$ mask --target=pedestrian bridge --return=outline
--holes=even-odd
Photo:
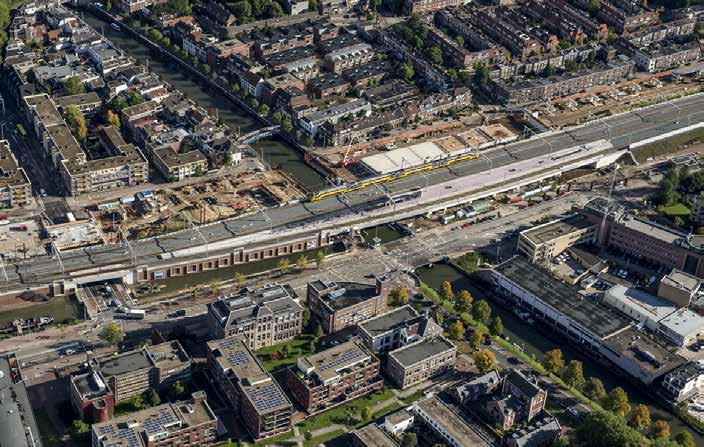
[[[281,127],[279,125],[275,125],[259,129],[240,136],[237,140],[239,144],[251,144],[256,142],[262,139],[270,137],[279,133]]]

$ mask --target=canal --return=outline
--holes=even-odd
[[[216,110],[220,119],[234,130],[243,134],[254,130],[262,126],[256,119],[201,81],[186,73],[175,64],[169,61],[154,56],[149,49],[140,42],[119,31],[112,28],[108,23],[86,11],[82,17],[87,23],[99,32],[101,32],[117,46],[142,64],[148,65],[149,69],[203,107],[212,112]],[[306,164],[302,153],[279,138],[273,138],[260,141],[253,146],[259,155],[264,154],[265,161],[271,166],[287,172],[310,190],[318,190],[323,188],[325,184],[324,178],[315,170]]]
[[[566,362],[573,359],[580,360],[583,364],[585,378],[597,377],[602,380],[607,391],[617,386],[624,388],[630,399],[631,405],[643,403],[649,407],[652,420],[662,419],[668,421],[673,436],[681,430],[687,430],[691,432],[698,446],[704,446],[704,437],[692,430],[672,413],[657,406],[653,398],[642,390],[576,350],[570,345],[548,337],[541,332],[517,318],[514,314],[495,303],[473,285],[466,275],[447,264],[436,264],[431,267],[420,267],[416,271],[421,280],[433,288],[439,290],[444,281],[449,281],[452,285],[455,292],[466,289],[470,291],[475,300],[484,298],[490,303],[492,310],[492,315],[500,315],[505,328],[505,333],[513,343],[523,347],[526,353],[533,354],[540,360],[545,352],[557,347],[562,351]]]

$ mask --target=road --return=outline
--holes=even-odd
[[[192,247],[203,247],[206,240],[210,245],[238,237],[268,231],[281,236],[313,224],[330,228],[339,227],[341,218],[353,216],[359,212],[359,206],[377,198],[417,188],[426,188],[452,181],[468,175],[487,173],[512,164],[547,156],[554,152],[608,137],[615,147],[623,147],[633,141],[637,141],[683,127],[701,121],[704,116],[704,95],[696,95],[672,102],[594,122],[583,126],[489,150],[480,158],[427,173],[398,180],[382,188],[369,188],[348,194],[345,199],[335,197],[312,203],[300,203],[266,210],[262,212],[201,227],[199,232],[192,229],[131,243],[131,248],[121,245],[91,247],[65,252],[61,256],[63,270],[57,259],[47,256],[19,263],[7,268],[8,280],[5,285],[6,289],[30,285],[43,285],[64,277],[64,272],[106,266],[113,269],[130,268],[135,260],[137,265],[155,265],[164,262],[159,255]],[[197,253],[194,258],[202,258],[202,253]]]

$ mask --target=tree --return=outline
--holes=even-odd
[[[322,326],[318,323],[316,326],[314,333],[315,339],[319,339],[323,335],[323,331]]]
[[[78,76],[73,76],[63,81],[62,85],[64,92],[68,95],[73,95],[85,93],[85,87],[83,83]]]
[[[65,117],[67,125],[70,127],[72,132],[76,138],[80,141],[85,141],[87,136],[88,130],[85,118],[78,107],[79,106],[73,105],[69,105],[65,110]]]
[[[252,17],[252,8],[251,4],[247,1],[240,1],[235,3],[231,6],[230,10],[233,14],[239,18]]]
[[[176,401],[181,399],[185,395],[186,391],[185,385],[179,380],[170,386],[167,394],[170,401]]]
[[[576,360],[573,360],[568,363],[566,368],[563,374],[563,379],[567,385],[573,388],[580,389],[584,385],[585,381],[583,371],[583,367],[582,363]]]
[[[281,124],[282,120],[282,116],[281,112],[277,112],[279,111],[273,113],[271,118],[274,123],[279,124]]]
[[[153,389],[151,389],[147,391],[146,395],[146,399],[145,399],[149,406],[153,407],[161,404],[161,399],[158,393]]]
[[[454,340],[462,340],[464,336],[464,330],[465,332],[464,326],[460,320],[457,320],[449,326],[448,331],[450,337]]]
[[[492,319],[489,325],[489,330],[491,334],[495,336],[499,336],[503,334],[504,328],[501,318],[497,315],[495,315]]]
[[[688,431],[684,430],[679,432],[675,435],[674,440],[682,447],[695,447],[696,445],[695,441],[692,434]]]
[[[670,436],[670,426],[666,421],[662,420],[657,420],[652,424],[651,431],[651,436],[656,439],[668,439]]]
[[[370,407],[365,407],[361,409],[360,416],[362,420],[362,421],[367,422],[372,419],[372,412]]]
[[[153,41],[157,42],[162,40],[164,36],[163,35],[160,31],[154,28],[151,28],[148,33],[148,37]]]
[[[586,396],[590,399],[594,401],[601,401],[606,395],[605,387],[602,382],[599,378],[591,377],[586,383],[584,388],[584,392]]]
[[[475,364],[478,370],[483,373],[488,371],[494,369],[495,365],[495,357],[494,353],[488,350],[483,350],[473,353],[473,359]]]
[[[565,366],[564,361],[562,353],[560,349],[554,349],[546,352],[541,362],[542,366],[549,372],[554,374],[561,370]]]
[[[235,283],[236,287],[240,288],[244,287],[244,286],[246,282],[246,276],[242,273],[240,272],[236,272],[233,279]]]
[[[403,63],[400,67],[399,73],[404,80],[409,81],[413,78],[415,74],[413,69],[410,64],[406,63]]]
[[[434,315],[436,321],[441,327],[443,324],[445,316],[444,311],[442,307],[438,306],[439,307],[436,307]]]
[[[603,447],[608,446],[631,447],[641,447],[648,444],[643,436],[636,430],[628,426],[623,418],[608,412],[602,411],[595,411],[588,415],[583,423],[576,430],[576,436],[577,444],[583,447]]]
[[[491,313],[491,308],[486,300],[481,300],[477,302],[472,306],[472,315],[475,321],[480,322],[478,323],[486,324],[489,320]]]
[[[456,311],[460,313],[471,312],[472,307],[473,299],[472,295],[466,290],[462,290],[455,298],[454,306]]]
[[[550,447],[569,447],[572,445],[570,440],[568,437],[564,436],[560,436],[554,441],[553,442]]]
[[[613,412],[621,416],[624,416],[630,411],[631,407],[629,403],[627,394],[624,389],[620,387],[616,387],[609,392],[603,400],[602,404],[604,408]]]
[[[283,119],[281,126],[282,130],[286,133],[291,133],[292,129],[293,131],[293,126],[290,118],[288,116]]]
[[[453,300],[455,296],[451,283],[445,280],[442,284],[440,292],[440,296],[443,301],[449,301]]]
[[[315,260],[316,266],[319,270],[320,269],[322,268],[325,261],[325,254],[323,250],[318,250],[315,255]]]
[[[601,1],[599,0],[589,0],[588,5],[588,9],[591,13],[595,13],[599,11],[601,7]]]
[[[307,431],[304,433],[304,437],[306,441],[310,441],[313,437],[312,433],[311,431]]]
[[[408,304],[409,300],[408,289],[404,286],[400,286],[390,291],[388,299],[388,304],[393,307],[399,307]]]
[[[474,351],[476,351],[481,347],[483,340],[483,334],[477,329],[475,329],[469,338],[469,344],[470,348]]]
[[[463,37],[458,35],[455,38],[456,43],[460,46],[464,46],[464,44],[465,42]]]
[[[119,117],[116,113],[109,109],[107,109],[106,114],[106,120],[108,124],[114,127],[119,129],[120,125],[120,121]]]
[[[144,397],[140,394],[135,394],[129,401],[132,408],[136,411],[145,408],[146,404],[145,406]]]
[[[73,421],[70,428],[70,432],[71,438],[75,441],[79,442],[87,438],[91,428],[89,424],[86,423],[79,419]]]
[[[638,404],[632,408],[630,415],[630,422],[632,427],[642,432],[646,429],[651,425],[651,418],[649,409],[646,405],[642,404]]]
[[[260,114],[264,116],[268,116],[269,112],[269,106],[266,104],[261,104],[259,108],[259,110]]]
[[[285,275],[288,271],[290,266],[290,262],[288,258],[282,258],[278,261],[277,266],[277,268]]]
[[[308,11],[315,12],[313,11],[318,11],[318,4],[317,0],[308,0]]]
[[[239,92],[241,88],[238,82],[233,82],[230,87],[231,92],[234,94],[240,93]]]
[[[415,447],[417,444],[417,437],[415,433],[409,432],[407,432],[402,435],[401,440],[400,447]]]
[[[304,255],[306,254],[302,254],[296,259],[296,264],[299,269],[304,270],[309,262],[308,258]]]
[[[489,80],[490,71],[488,67],[484,63],[480,63],[475,66],[474,82],[482,86],[487,84]]]
[[[108,321],[105,325],[99,334],[99,338],[100,338],[111,345],[116,345],[123,340],[123,332],[120,324],[114,321]]]
[[[443,60],[442,56],[442,52],[440,48],[437,46],[432,46],[428,51],[428,55],[431,61],[432,62],[437,65],[442,65]]]

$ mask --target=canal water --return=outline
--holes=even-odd
[[[153,56],[148,48],[138,41],[119,31],[114,30],[108,23],[86,11],[83,17],[86,22],[95,29],[101,32],[116,45],[142,64],[148,65],[149,69],[203,107],[213,112],[217,110],[218,115],[221,120],[242,134],[255,130],[262,125],[245,111],[202,82],[179,68],[176,64]],[[263,139],[254,145],[256,150],[260,155],[263,151],[267,163],[274,167],[279,167],[291,175],[310,190],[318,190],[323,188],[325,184],[324,178],[315,170],[306,164],[302,153],[279,138]]]
[[[526,353],[533,354],[540,360],[546,351],[556,348],[561,349],[566,361],[574,359],[582,361],[585,377],[597,377],[602,380],[607,391],[617,386],[624,388],[629,397],[631,404],[643,403],[649,406],[652,420],[662,419],[668,421],[673,436],[681,430],[687,430],[691,432],[698,446],[704,446],[704,437],[692,430],[672,413],[661,408],[656,405],[653,397],[649,396],[642,390],[576,350],[570,345],[548,337],[531,326],[518,319],[514,314],[493,302],[474,286],[466,276],[448,264],[436,264],[429,268],[425,266],[415,270],[421,280],[433,288],[439,290],[444,281],[449,281],[452,285],[455,292],[466,289],[471,292],[475,300],[484,298],[490,303],[493,315],[500,315],[505,328],[505,333],[513,343],[523,347]]]
[[[360,232],[366,243],[371,244],[376,237],[380,240],[380,244],[383,245],[400,239],[404,237],[403,233],[393,226],[389,224],[384,224],[360,230]]]

